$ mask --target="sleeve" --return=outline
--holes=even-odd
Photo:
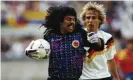
[[[80,31],[82,32],[82,38],[84,43],[84,47],[90,47],[95,50],[97,51],[105,49],[104,48],[104,40],[102,38],[98,38],[101,40],[101,44],[102,44],[100,48],[97,46],[99,46],[98,43],[93,43],[93,44],[88,41],[87,38],[87,32],[84,30]]]
[[[114,56],[116,53],[115,43],[113,37],[111,35],[111,38],[109,38],[106,44],[106,56],[107,60],[110,60],[114,58]]]
[[[83,43],[84,43],[84,47],[91,47],[91,43],[87,40],[87,33],[83,28],[81,31]]]
[[[99,51],[104,49],[104,40],[101,38],[99,38],[101,42],[101,46],[100,47],[98,43],[95,43],[91,44],[92,48],[93,49],[97,51]]]

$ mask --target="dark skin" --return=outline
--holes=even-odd
[[[73,16],[65,16],[64,19],[65,20],[61,23],[60,28],[62,34],[69,33],[69,32],[73,32],[75,28],[75,17]]]

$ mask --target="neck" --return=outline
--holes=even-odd
[[[88,31],[90,34],[90,32],[94,32],[97,33],[98,31],[99,30],[95,31]]]

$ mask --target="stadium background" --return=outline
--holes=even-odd
[[[45,80],[47,77],[48,70],[47,72],[48,64],[48,59],[39,61],[31,59],[25,56],[24,51],[25,48],[27,47],[31,40],[35,39],[42,38],[43,30],[44,29],[38,29],[45,20],[44,21],[46,14],[46,10],[49,6],[54,5],[68,5],[74,7],[76,10],[79,18],[83,5],[87,3],[87,1],[1,1],[1,79],[4,80]],[[103,3],[105,7],[105,11],[107,16],[107,22],[103,25],[102,25],[101,29],[112,34],[114,38],[116,43],[116,47],[118,52],[123,49],[124,49],[128,39],[133,39],[133,31],[132,33],[133,27],[133,1],[101,1],[97,3]]]

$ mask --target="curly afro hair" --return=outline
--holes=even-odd
[[[65,6],[53,6],[51,7],[47,10],[47,16],[46,17],[44,26],[47,28],[53,29],[54,31],[59,32],[60,30],[60,24],[64,21],[64,17],[68,15],[71,16],[75,16],[76,25],[79,25],[75,27],[77,28],[74,30],[79,29],[80,26],[77,20],[77,15],[75,9],[71,7]]]

